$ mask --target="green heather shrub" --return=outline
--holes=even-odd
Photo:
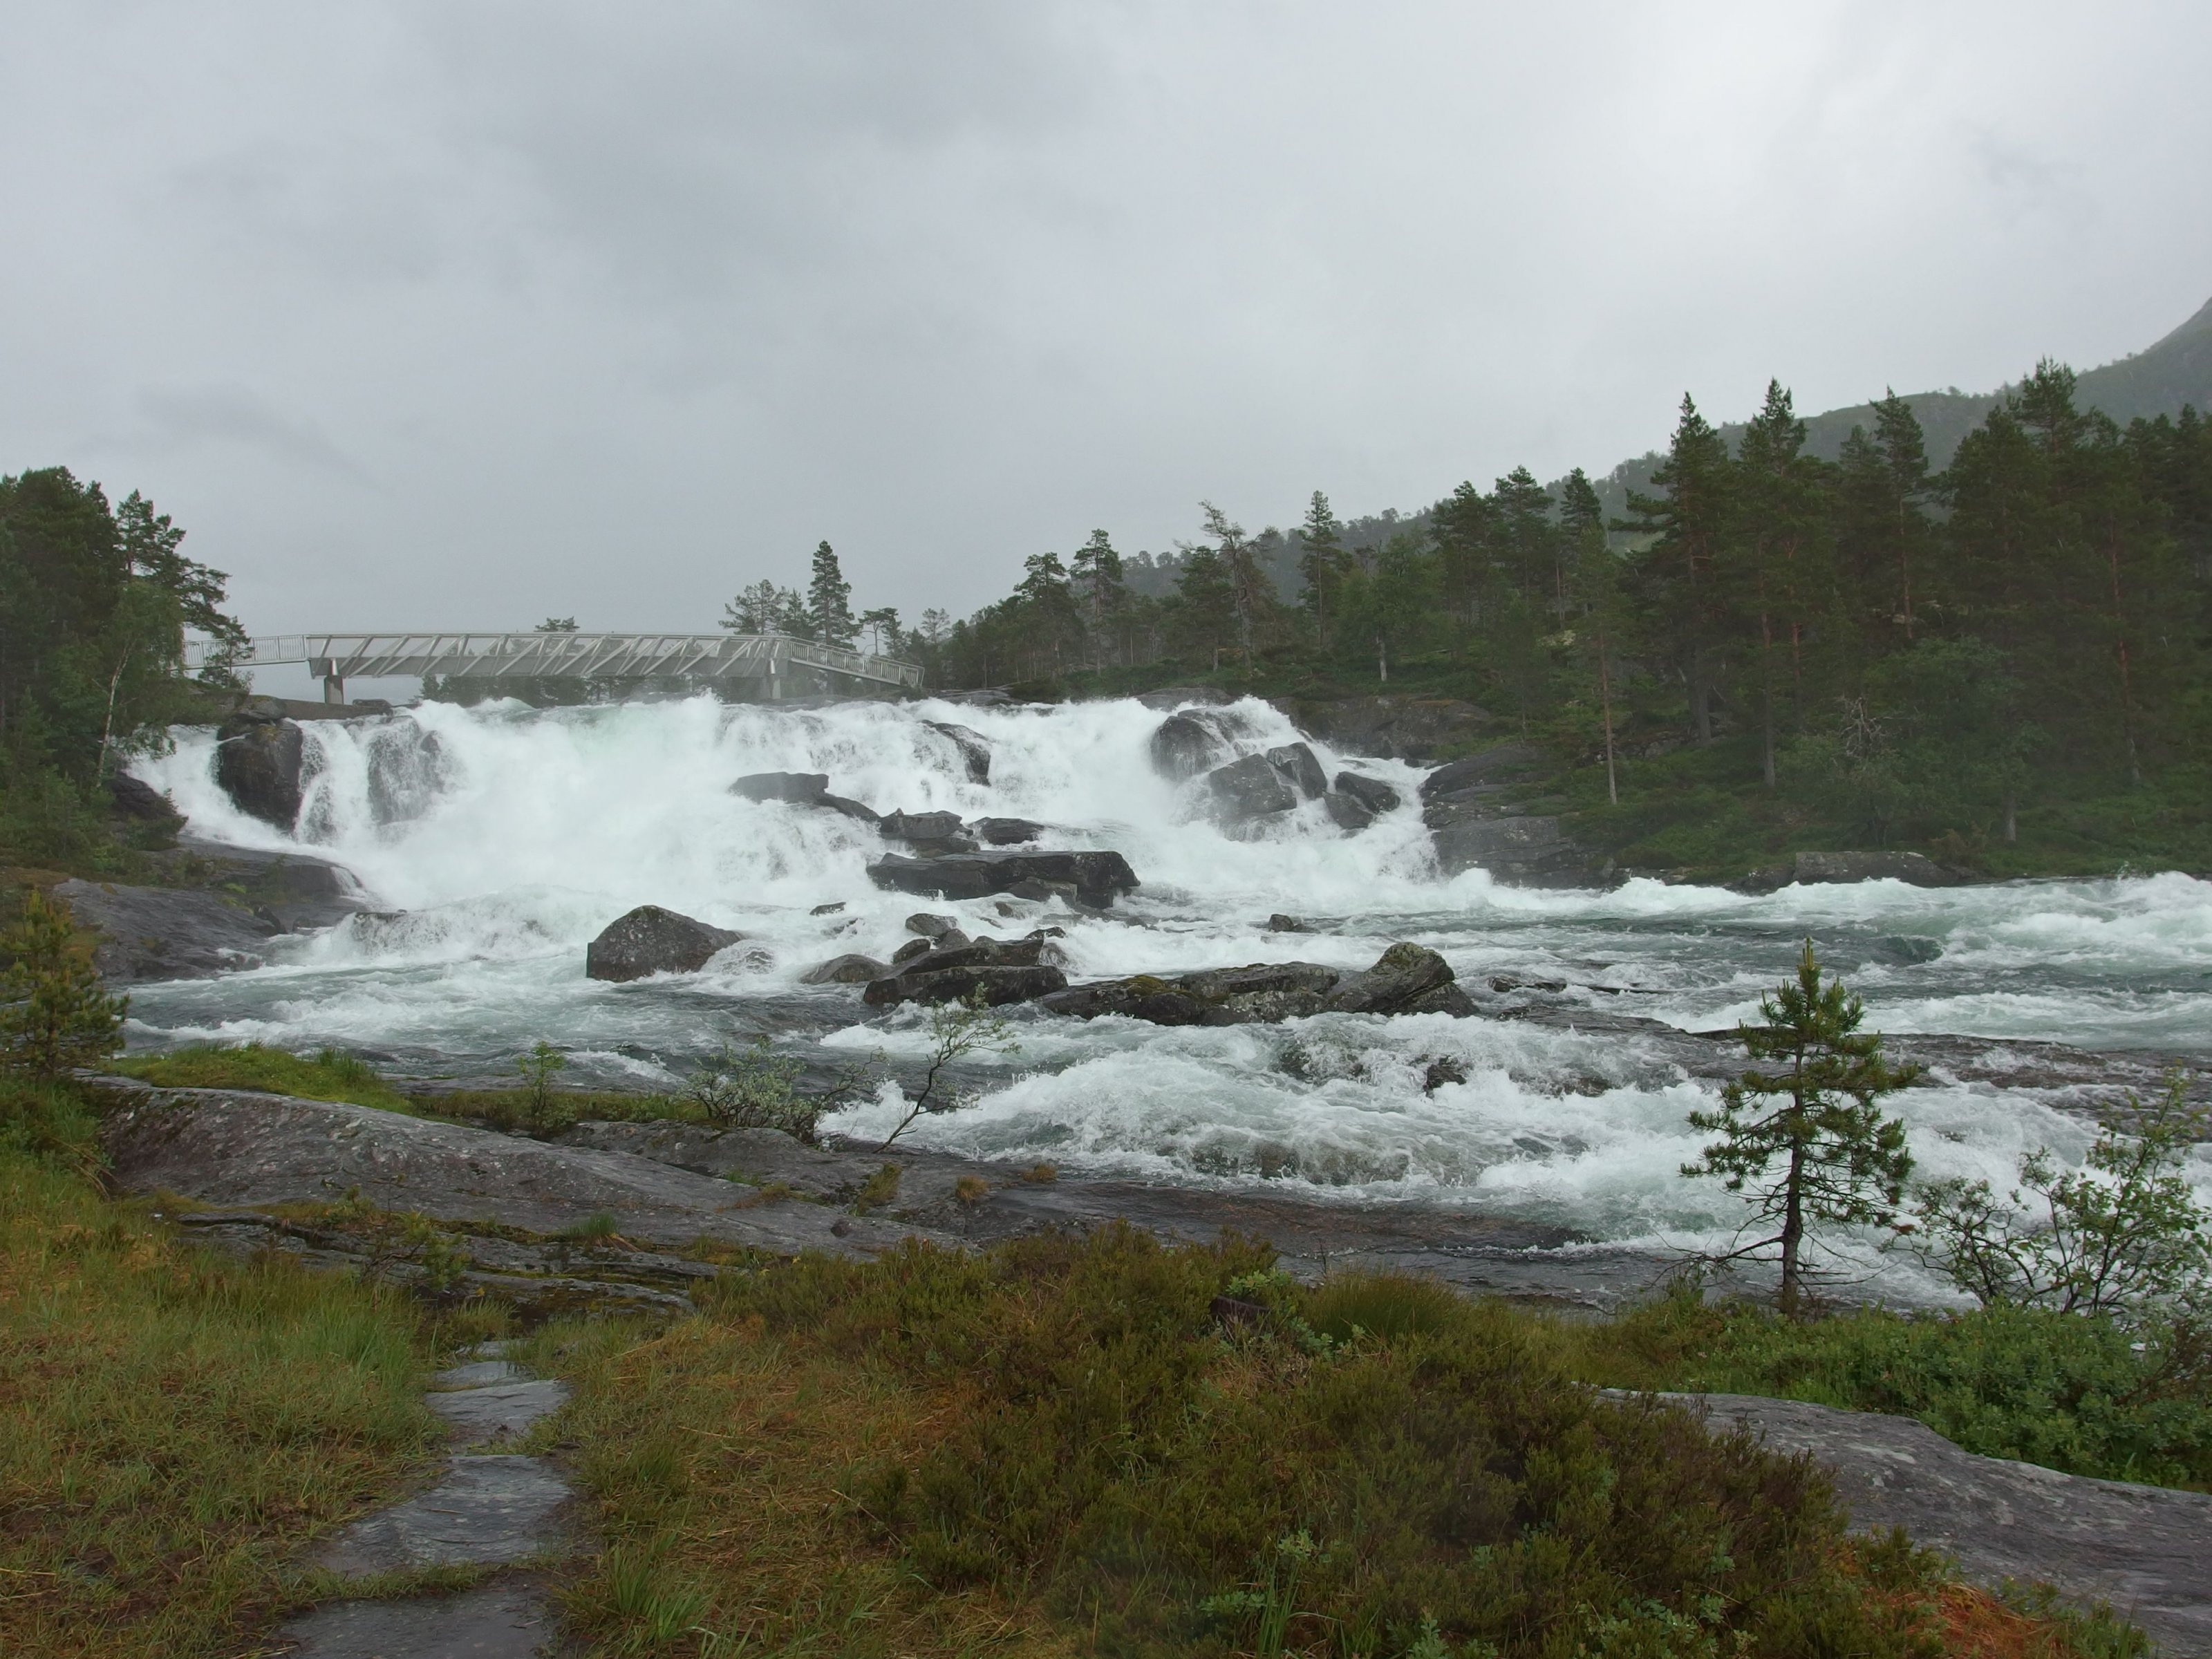
[[[1118,1228],[963,1254],[912,1245],[868,1263],[814,1258],[718,1280],[703,1318],[647,1343],[611,1336],[559,1358],[583,1384],[569,1430],[589,1448],[582,1467],[624,1549],[651,1555],[657,1604],[691,1589],[704,1651],[746,1638],[770,1651],[815,1641],[854,1654],[958,1650],[945,1626],[995,1611],[1006,1650],[1170,1656],[1306,1651],[1352,1655],[1933,1655],[1923,1607],[1932,1568],[1908,1550],[1854,1551],[1818,1472],[1650,1402],[1608,1403],[1571,1378],[1534,1319],[1502,1306],[1460,1304],[1425,1285],[1369,1278],[1287,1295],[1261,1245],[1171,1248]],[[603,1636],[646,1643],[646,1596],[626,1571],[582,1586],[577,1602]],[[643,1477],[616,1449],[653,1442],[684,1449],[683,1492]],[[1214,1298],[1231,1290],[1271,1310],[1251,1326],[1217,1322]],[[794,1450],[764,1444],[765,1425]]]
[[[1916,1418],[1968,1450],[2097,1477],[2212,1489],[2212,1344],[2187,1325],[2146,1330],[2048,1310],[2000,1306],[1955,1314],[1911,1316],[1870,1309],[1797,1322],[1744,1302],[1709,1304],[1688,1285],[1610,1323],[1561,1329],[1566,1363],[1593,1382],[1629,1388],[1767,1395]]]

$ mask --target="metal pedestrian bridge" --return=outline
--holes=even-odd
[[[863,696],[921,689],[921,670],[917,664],[773,634],[669,635],[532,631],[520,633],[410,633],[296,635],[252,637],[231,665],[245,668],[302,662],[323,680],[325,702],[343,703],[346,678],[400,675],[482,679],[668,679],[756,683],[744,687],[755,700],[776,701],[791,695],[840,689],[840,682]],[[204,666],[212,649],[208,641],[187,641],[186,666]]]

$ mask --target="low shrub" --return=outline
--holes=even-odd
[[[576,1589],[574,1608],[609,1645],[649,1643],[665,1607],[682,1606],[700,1651],[826,1650],[860,1656],[975,1650],[1180,1656],[1297,1650],[1347,1655],[1936,1654],[1941,1633],[1935,1565],[1908,1548],[1849,1546],[1818,1471],[1651,1403],[1609,1404],[1571,1377],[1536,1319],[1503,1306],[1462,1304],[1403,1281],[1342,1280],[1304,1302],[1281,1296],[1265,1248],[1238,1241],[1175,1249],[1118,1229],[962,1254],[912,1245],[870,1263],[812,1259],[720,1279],[699,1318],[650,1338],[605,1329],[542,1337],[537,1355],[580,1384],[567,1425],[626,1568],[619,1585],[605,1565]],[[1261,1298],[1253,1323],[1217,1323],[1214,1299],[1234,1285]],[[678,1468],[641,1470],[636,1447],[668,1446]],[[653,1562],[649,1597],[634,1564]]]

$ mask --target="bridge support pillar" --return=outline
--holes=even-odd
[[[343,678],[337,673],[327,673],[323,676],[324,701],[326,704],[343,705],[347,702]]]

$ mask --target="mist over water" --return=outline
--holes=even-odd
[[[1790,969],[1803,937],[1867,999],[1875,1027],[2212,1057],[2212,884],[2177,874],[1925,890],[1887,881],[1751,896],[1636,881],[1613,891],[1530,891],[1436,870],[1413,793],[1423,769],[1364,758],[1356,769],[1397,785],[1407,804],[1350,838],[1310,804],[1261,840],[1235,840],[1200,816],[1191,793],[1153,771],[1146,743],[1164,714],[1129,701],[1010,709],[857,702],[793,712],[696,700],[549,711],[428,703],[387,720],[307,725],[312,780],[296,841],[237,812],[212,780],[212,736],[192,731],[138,773],[172,794],[198,836],[335,858],[357,873],[380,908],[322,934],[280,942],[270,967],[222,979],[136,987],[130,1036],[142,1048],[207,1039],[350,1048],[421,1075],[496,1073],[540,1037],[570,1051],[575,1080],[664,1086],[724,1041],[763,1029],[810,1058],[914,1057],[926,1041],[918,1013],[874,1014],[849,987],[802,988],[805,969],[848,950],[887,957],[918,908],[956,915],[969,933],[1006,935],[1059,925],[1070,979],[1297,959],[1362,968],[1396,939],[1433,946],[1471,986],[1500,975],[1563,981],[1595,1028],[1632,1016],[1696,1032],[1733,1024]],[[1569,1224],[1595,1239],[1692,1241],[1735,1224],[1737,1200],[1675,1173],[1699,1146],[1686,1114],[1711,1096],[1659,1035],[1489,1018],[1323,1016],[1278,1027],[1161,1029],[1113,1018],[1085,1024],[1015,1010],[1021,1042],[969,1109],[917,1125],[920,1145],[1187,1182],[1280,1182],[1327,1201],[1437,1201]],[[828,773],[831,789],[878,808],[1030,817],[1051,826],[1044,844],[1122,851],[1144,885],[1104,917],[1001,900],[928,904],[873,888],[865,866],[885,849],[874,830],[835,814],[731,796],[735,777],[772,769]],[[2057,1096],[1945,1079],[1897,1097],[1923,1173],[2009,1176],[2017,1154],[2039,1142],[2077,1158],[2091,1132]],[[744,933],[701,974],[610,986],[583,977],[584,945],[617,915],[650,902]],[[1231,709],[1248,753],[1297,737],[1279,711],[1250,700]],[[970,726],[991,743],[990,783],[976,784],[933,719]],[[828,1125],[854,1134],[882,1133],[896,1112],[889,1093]],[[1266,932],[1272,912],[1303,918],[1312,933]],[[1439,1059],[1468,1079],[1424,1089]],[[1315,745],[1330,773],[1353,760]]]

